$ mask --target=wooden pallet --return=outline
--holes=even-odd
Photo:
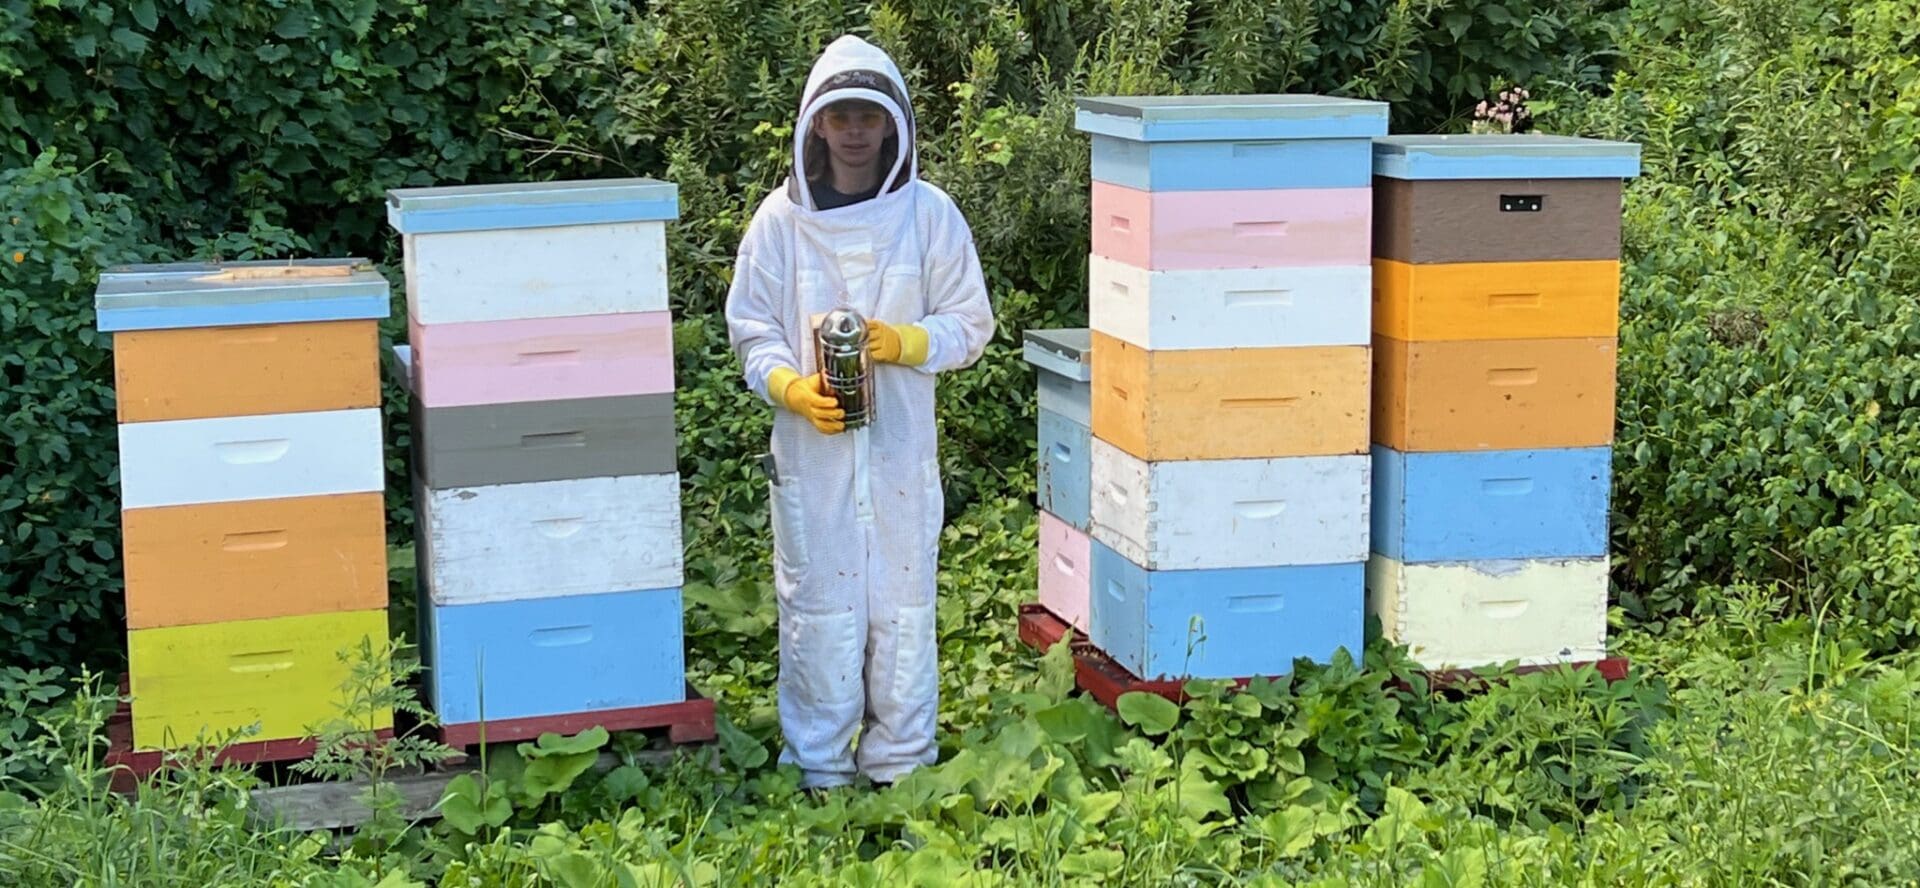
[[[664,729],[669,742],[677,745],[709,741],[716,736],[714,703],[688,684],[685,701],[649,706],[547,716],[442,725],[438,729],[441,742],[458,750],[491,743],[531,740],[544,733],[572,735],[596,726],[612,731]]]
[[[1068,634],[1075,663],[1075,682],[1104,705],[1113,708],[1122,694],[1134,691],[1154,693],[1177,703],[1185,703],[1184,679],[1141,679],[1094,646],[1089,639],[1037,602],[1019,606],[1019,639],[1031,647],[1043,653]],[[1423,671],[1430,687],[1447,691],[1470,692],[1482,689],[1499,676],[1482,676],[1469,669]],[[1608,682],[1624,680],[1631,664],[1625,657],[1613,657],[1595,661],[1519,666],[1507,674],[1524,674],[1566,667],[1576,669],[1592,667]],[[1233,680],[1236,687],[1244,687],[1250,679],[1244,677]],[[1411,690],[1410,686],[1396,679],[1393,684],[1404,690]]]

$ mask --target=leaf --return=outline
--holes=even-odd
[[[607,744],[610,735],[604,727],[595,726],[570,737],[551,732],[541,734],[533,744],[523,743],[519,745],[519,751],[529,758],[535,759],[550,755],[572,755],[587,752],[595,752]]]
[[[1125,856],[1123,852],[1111,849],[1096,849],[1070,854],[1060,860],[1059,871],[1066,875],[1097,876],[1107,876],[1118,872],[1125,865]]]
[[[1179,707],[1169,700],[1157,694],[1137,691],[1123,693],[1117,700],[1117,710],[1122,720],[1151,736],[1165,735],[1178,723]]]
[[[443,820],[461,832],[469,834],[477,833],[482,826],[499,827],[511,817],[512,809],[503,793],[483,790],[475,775],[468,773],[459,775],[450,781],[440,803],[440,808]]]
[[[524,798],[535,803],[547,795],[555,795],[565,792],[577,777],[589,769],[598,757],[597,751],[589,751],[570,754],[548,754],[528,762],[520,783],[520,789]]]
[[[643,770],[631,765],[623,765],[607,773],[598,784],[600,791],[608,800],[617,804],[621,804],[638,799],[651,784]]]
[[[1094,712],[1081,700],[1071,699],[1035,713],[1034,718],[1039,727],[1054,741],[1065,744],[1075,744],[1081,741],[1097,728],[1104,719],[1099,714]]]
[[[154,31],[158,25],[158,16],[152,0],[133,0],[129,9],[138,25],[148,31]]]
[[[143,52],[149,44],[149,38],[126,27],[113,28],[110,34],[111,41],[128,52],[136,54]]]
[[[1258,824],[1262,836],[1272,843],[1275,851],[1282,858],[1296,857],[1312,847],[1316,839],[1315,824],[1318,812],[1303,806],[1291,806],[1261,819]]]
[[[1117,791],[1084,794],[1073,802],[1073,810],[1080,823],[1089,826],[1099,825],[1124,799],[1124,794]]]
[[[722,715],[716,719],[716,732],[726,758],[741,770],[751,770],[763,766],[769,759],[770,755],[764,744],[750,734],[736,727],[728,717]]]
[[[1175,784],[1180,808],[1183,814],[1197,821],[1204,820],[1207,814],[1229,815],[1232,809],[1226,797],[1224,787],[1194,770],[1185,770]]]
[[[568,851],[554,855],[546,860],[543,868],[546,875],[556,883],[567,888],[599,888],[606,883],[602,879],[603,871],[593,858],[580,851]]]

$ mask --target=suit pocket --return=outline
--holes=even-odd
[[[803,571],[808,563],[808,543],[802,499],[792,477],[783,477],[781,483],[769,483],[770,515],[775,544],[775,555],[779,565],[797,574]]]

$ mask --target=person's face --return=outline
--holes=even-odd
[[[856,167],[868,166],[876,160],[884,139],[895,133],[894,121],[883,107],[875,103],[859,101],[844,101],[830,104],[816,115],[815,130],[827,143],[831,157],[838,165]]]

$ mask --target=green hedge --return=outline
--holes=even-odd
[[[92,280],[101,264],[120,260],[356,254],[384,262],[397,290],[387,337],[403,335],[394,238],[386,231],[380,200],[389,187],[559,177],[652,175],[681,185],[683,218],[670,232],[688,517],[694,575],[764,542],[763,490],[752,479],[750,455],[763,448],[766,414],[743,392],[718,319],[734,246],[754,204],[783,174],[797,90],[818,50],[843,31],[862,33],[893,51],[916,88],[927,176],[952,192],[972,220],[1002,326],[979,369],[944,383],[943,448],[954,511],[983,496],[1031,489],[1032,412],[1030,371],[1017,354],[1022,329],[1084,323],[1087,146],[1071,126],[1071,97],[1082,93],[1318,91],[1392,99],[1399,129],[1449,127],[1482,96],[1515,78],[1590,83],[1603,77],[1606,11],[1616,5],[1497,0],[1407,4],[1393,0],[1025,0],[873,3],[700,0],[634,7],[595,0],[429,4],[422,0],[282,1],[243,4],[0,0],[0,161],[10,208],[53,192],[65,210],[36,210],[5,228],[8,259],[0,299],[7,316],[5,413],[13,455],[1,462],[0,663],[111,662],[119,657],[114,435],[107,344],[90,331]],[[389,408],[391,537],[402,544],[412,532],[404,495],[406,418]]]

